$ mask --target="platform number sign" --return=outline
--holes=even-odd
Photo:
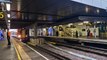
[[[4,16],[3,12],[0,12],[0,19],[4,18]]]

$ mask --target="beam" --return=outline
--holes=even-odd
[[[54,14],[50,14],[38,12],[33,12],[23,11],[11,10],[11,12],[22,13],[31,14],[35,14],[44,15],[55,16],[59,16],[63,17],[64,16]]]

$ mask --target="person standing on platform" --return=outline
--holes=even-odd
[[[59,36],[59,33],[57,29],[56,32],[56,36]]]
[[[88,28],[87,33],[87,37],[90,37],[90,30]]]
[[[76,38],[78,38],[78,31],[76,31]]]
[[[7,35],[8,45],[11,45],[10,38],[10,33],[8,28],[7,31]]]
[[[93,33],[94,31],[94,36],[96,39],[96,29],[94,29]]]

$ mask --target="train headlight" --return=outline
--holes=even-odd
[[[18,38],[21,38],[21,35],[18,35]]]

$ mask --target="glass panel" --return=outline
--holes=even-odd
[[[107,9],[107,0],[72,0],[70,1],[74,1],[82,3],[93,6],[105,9]]]

